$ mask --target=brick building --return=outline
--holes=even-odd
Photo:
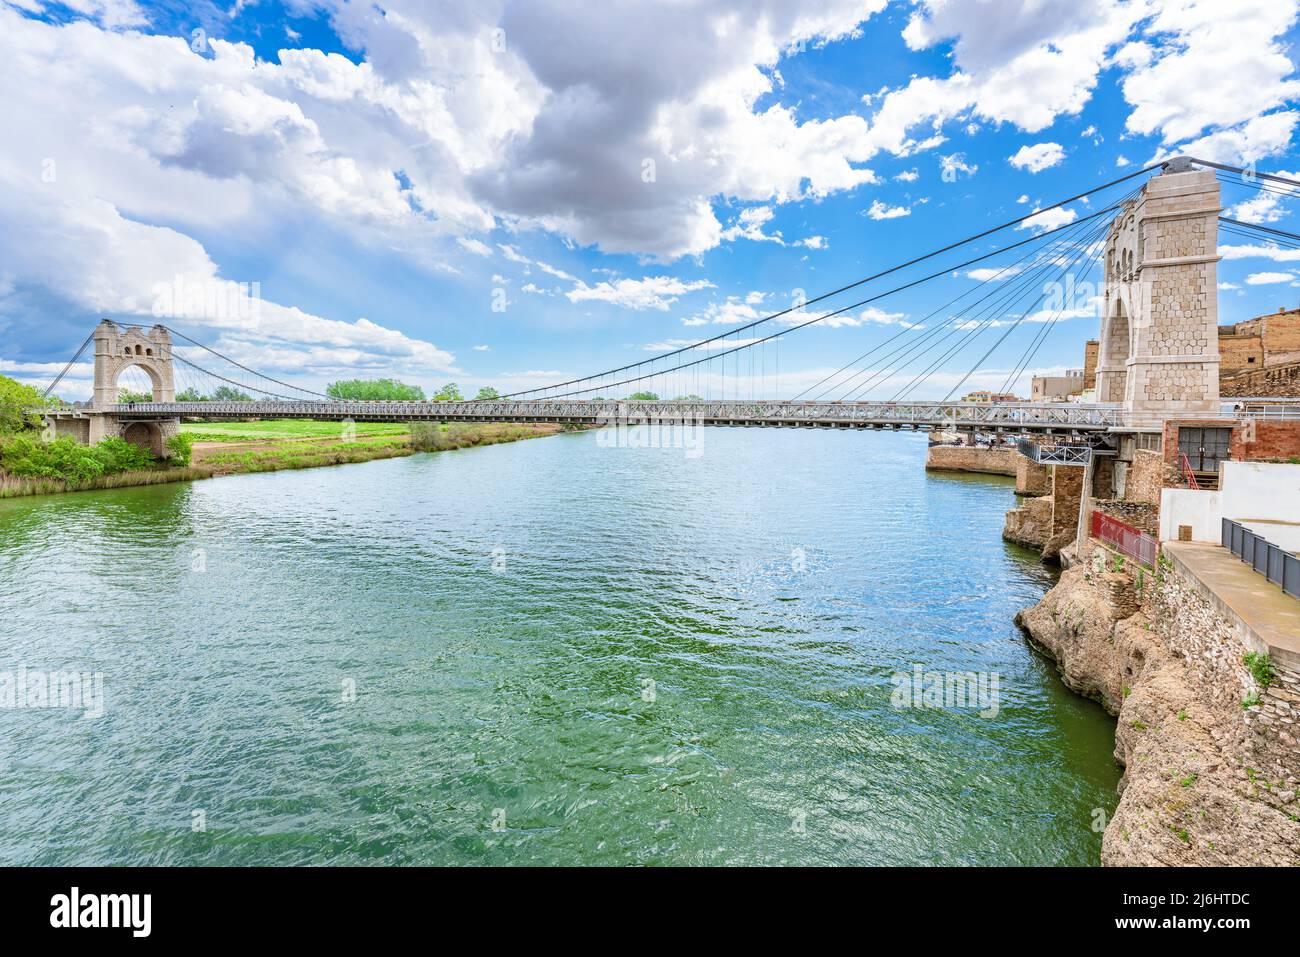
[[[1218,328],[1221,359],[1221,394],[1227,396],[1300,396],[1300,309],[1281,308],[1275,313]]]

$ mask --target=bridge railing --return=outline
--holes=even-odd
[[[1269,581],[1279,585],[1285,593],[1300,600],[1300,557],[1269,541],[1263,536],[1242,524],[1224,517],[1221,521],[1221,543],[1244,562]]]
[[[409,420],[502,419],[542,419],[591,423],[643,420],[677,420],[716,424],[740,423],[860,425],[883,424],[940,427],[1085,429],[1095,431],[1124,425],[1124,412],[1118,405],[907,402],[842,402],[733,400],[672,401],[640,401],[539,399],[525,401],[503,400],[444,402],[396,401],[256,401],[246,402],[132,403],[109,406],[105,411],[124,416],[262,417],[291,416]]]

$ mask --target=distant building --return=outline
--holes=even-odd
[[[1220,393],[1225,396],[1264,395],[1289,396],[1300,395],[1300,309],[1281,308],[1275,313],[1217,328],[1220,357]]]
[[[1072,395],[1080,393],[1084,390],[1084,369],[1071,369],[1061,376],[1034,376],[1031,381],[1031,401],[1038,402],[1064,401]]]
[[[960,400],[964,402],[989,403],[1000,403],[1017,402],[1021,401],[1018,396],[1013,394],[1001,393],[995,393],[983,390],[970,392]]]

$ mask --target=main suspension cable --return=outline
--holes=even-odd
[[[1162,167],[1166,164],[1162,162],[1146,166],[1131,173],[1076,195],[1059,201],[886,269],[785,309],[732,329],[725,333],[693,343],[648,359],[562,382],[508,394],[502,398],[514,398],[552,390],[622,372],[688,352],[737,334],[860,286],[1021,223],[1033,217],[1086,197]],[[639,381],[650,376],[637,376],[626,381]],[[593,390],[584,389],[565,394],[574,394]],[[790,331],[803,326],[795,326]]]

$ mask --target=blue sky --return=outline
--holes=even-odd
[[[1284,173],[1300,169],[1294,154],[1296,3],[1072,2],[1022,0],[886,3],[881,0],[691,0],[677,4],[516,2],[147,4],[120,0],[0,0],[0,110],[7,132],[0,151],[0,371],[34,383],[47,381],[100,318],[167,323],[266,373],[315,389],[338,377],[391,375],[432,388],[447,381],[512,391],[645,359],[828,290],[1178,153]],[[767,393],[794,396],[852,357],[906,328],[978,281],[965,271],[785,336],[767,351]],[[1300,303],[1294,255],[1237,237],[1221,237],[1221,323]],[[1026,321],[983,361],[983,336],[939,365],[914,395],[937,399],[954,386],[998,388],[1044,326]],[[1022,375],[1080,365],[1083,341],[1097,333],[1097,315],[1082,308],[1055,321]],[[1225,184],[1224,203],[1237,218],[1295,231],[1290,198]],[[1045,220],[1051,226],[1105,205],[1138,180]],[[206,294],[203,309],[162,302],[162,289]],[[64,395],[84,398],[89,367],[74,369]],[[967,256],[1034,235],[1009,229]],[[229,283],[245,284],[254,301],[227,295]],[[888,399],[898,379],[869,394]],[[666,392],[700,383],[660,382]]]

